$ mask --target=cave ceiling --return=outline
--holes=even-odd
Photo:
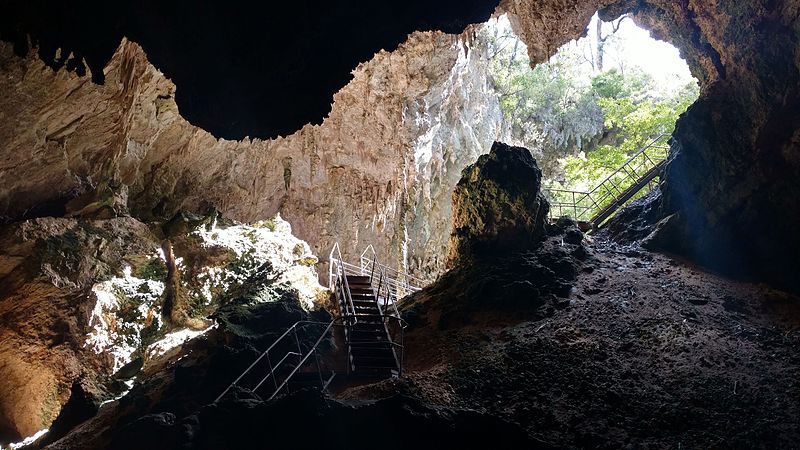
[[[699,101],[679,120],[673,138],[671,160],[664,177],[659,218],[671,217],[675,236],[668,248],[712,267],[755,274],[758,278],[799,289],[800,253],[800,196],[795,181],[800,175],[800,107],[800,51],[800,3],[796,0],[581,0],[361,1],[223,2],[157,1],[119,2],[5,1],[0,2],[0,39],[13,42],[18,55],[37,47],[40,58],[53,68],[65,66],[102,84],[103,69],[124,36],[141,45],[151,62],[177,85],[176,101],[183,117],[217,137],[236,140],[246,136],[268,138],[292,133],[308,123],[320,123],[329,112],[333,94],[350,81],[352,69],[382,49],[393,50],[414,30],[437,30],[460,33],[470,24],[486,21],[498,8],[509,15],[513,28],[526,44],[533,63],[545,60],[565,42],[582,35],[591,15],[598,11],[605,20],[628,12],[638,24],[678,46],[703,88]]]
[[[178,86],[177,99],[183,117],[221,138],[240,139],[246,136],[269,138],[293,133],[307,123],[320,123],[330,110],[332,96],[351,79],[351,72],[359,63],[369,60],[379,49],[392,50],[415,30],[437,30],[459,33],[469,24],[487,20],[497,5],[497,1],[475,0],[411,0],[384,2],[307,0],[282,2],[220,1],[73,1],[57,2],[35,1],[0,1],[0,39],[15,42],[15,51],[23,56],[31,44],[38,49],[40,57],[53,68],[65,66],[88,76],[87,69],[95,83],[103,83],[103,69],[125,36],[143,46],[150,61]]]

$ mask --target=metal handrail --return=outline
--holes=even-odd
[[[609,197],[616,198],[624,192],[614,181],[618,175],[623,174],[625,179],[633,179],[634,182],[642,177],[638,172],[641,168],[651,169],[667,159],[647,154],[647,150],[655,148],[669,151],[669,147],[656,145],[660,141],[669,135],[661,134],[627,159],[624,163],[588,192],[565,189],[543,189],[551,204],[550,217],[555,217],[554,212],[561,216],[565,209],[572,212],[576,220],[582,219],[585,214],[592,212],[596,214],[600,213],[604,208],[603,204]],[[560,200],[554,194],[571,196],[571,200]],[[643,160],[638,165],[631,167],[637,159]],[[594,216],[590,221],[595,221]]]
[[[316,352],[318,346],[322,339],[336,322],[344,318],[335,318],[330,323],[324,322],[303,320],[296,322],[291,326],[280,336],[264,351],[215,399],[213,403],[217,403],[228,392],[241,381],[243,377],[249,373],[257,364],[265,358],[267,358],[270,370],[252,390],[254,392],[261,386],[266,379],[272,377],[275,384],[277,393],[305,362],[309,356],[306,355],[282,384],[278,387],[275,375],[275,371],[291,356],[302,356],[302,351],[296,334],[298,326],[315,325],[326,325],[328,326],[308,353]],[[293,331],[297,343],[299,352],[289,351],[274,367],[269,358],[269,353]],[[274,397],[274,392],[270,399]]]
[[[333,276],[333,266],[335,261],[337,264],[337,279],[343,280],[343,293],[346,299],[345,308],[347,311],[342,315],[352,320],[351,326],[359,322],[355,313],[355,308],[345,268],[345,263],[343,260],[338,242],[336,242],[333,247],[329,256],[329,285],[333,287],[335,283]],[[337,292],[333,288],[330,291]]]
[[[318,348],[323,339],[338,325],[348,329],[357,323],[354,306],[347,276],[349,274],[362,274],[367,267],[363,265],[360,267],[344,262],[337,242],[330,253],[329,279],[331,290],[338,295],[344,295],[345,311],[341,315],[328,323],[324,322],[303,320],[296,322],[283,333],[244,370],[212,403],[217,403],[265,358],[270,368],[251,391],[256,392],[268,379],[272,379],[275,389],[267,400],[271,400],[284,389],[288,387],[291,380],[308,361],[312,354],[316,356],[317,370],[322,388],[325,390],[336,374],[335,370],[326,382],[323,378],[319,360]],[[401,318],[391,280],[387,275],[385,267],[377,262],[377,255],[373,255],[370,279],[370,284],[375,291],[375,298],[391,349],[398,367],[398,375],[402,377],[404,361],[404,331],[409,324]],[[327,325],[324,330],[308,351],[304,353],[297,334],[298,327],[308,325]],[[289,351],[273,366],[269,353],[290,334],[294,336],[298,351]],[[300,361],[283,380],[279,385],[276,373],[291,357],[300,357]],[[347,333],[347,343],[346,370],[348,374],[351,368],[350,349],[352,344],[364,345],[377,344],[377,342],[364,342],[352,341]],[[396,342],[388,326],[389,322],[397,323],[400,331],[400,343]],[[384,306],[382,309],[379,301],[385,287]],[[379,276],[377,290],[374,283],[376,272]],[[389,303],[394,314],[386,314]],[[396,349],[400,350],[399,358]]]
[[[323,339],[333,328],[335,322],[342,318],[336,318],[331,321],[309,351],[286,378],[285,378],[283,382],[273,393],[267,400],[268,401],[272,400],[284,387],[286,387],[291,379],[306,362],[312,353],[316,353],[317,348]],[[321,372],[318,366],[318,370],[321,379]]]
[[[404,364],[404,335],[405,329],[408,325],[406,321],[402,319],[397,304],[397,298],[393,291],[384,267],[379,265],[378,268],[380,274],[377,288],[373,287],[375,290],[375,296],[386,332],[387,336],[392,347],[392,351],[399,371],[398,375],[402,376]],[[395,321],[399,325],[400,343],[395,342],[388,326],[388,321]],[[394,314],[387,314],[387,307],[389,304],[393,309]],[[400,348],[400,357],[397,354],[396,348]],[[381,298],[383,298],[383,306],[381,309]],[[385,293],[381,292],[385,286]]]
[[[418,291],[424,286],[430,284],[430,282],[411,275],[407,273],[380,263],[377,260],[377,254],[372,244],[369,244],[362,253],[360,257],[360,262],[363,275],[366,275],[366,269],[372,265],[371,273],[375,271],[376,266],[382,268],[387,275],[389,280],[411,293]]]

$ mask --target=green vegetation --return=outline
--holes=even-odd
[[[661,135],[671,136],[678,118],[698,97],[699,89],[695,81],[688,82],[682,89],[662,87],[652,76],[635,66],[629,67],[622,63],[616,67],[597,70],[596,58],[586,57],[604,51],[607,58],[615,49],[614,45],[625,46],[614,39],[604,42],[602,50],[592,48],[598,42],[585,38],[564,46],[550,61],[531,69],[527,51],[508,27],[498,23],[498,27],[485,27],[480,36],[487,43],[491,56],[490,72],[500,96],[501,109],[511,127],[512,139],[531,150],[543,171],[545,187],[589,192],[610,175],[635,153]],[[632,182],[626,179],[620,188],[625,189]]]
[[[138,268],[134,274],[138,278],[163,282],[165,282],[167,278],[167,266],[161,258],[156,257],[148,260],[145,264]]]

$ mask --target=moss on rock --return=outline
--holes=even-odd
[[[514,147],[495,141],[489,154],[482,155],[475,164],[463,169],[462,176],[453,193],[453,230],[450,239],[447,267],[452,267],[467,259],[500,253],[512,249],[527,249],[540,242],[545,233],[549,204],[540,194],[541,172],[528,149],[520,147]]]

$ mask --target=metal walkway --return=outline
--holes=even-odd
[[[350,264],[343,260],[338,242],[330,252],[329,267],[330,288],[339,311],[330,322],[299,321],[291,326],[216,398],[215,403],[219,401],[235,386],[245,387],[253,392],[268,389],[265,399],[270,400],[282,392],[306,386],[318,386],[325,391],[335,378],[347,380],[375,380],[402,376],[404,359],[404,331],[407,325],[401,317],[396,304],[398,299],[421,289],[420,280],[379,263],[374,249],[371,245],[361,254],[359,265]],[[338,339],[344,342],[344,351],[336,351],[337,346],[325,344]]]
[[[596,229],[644,188],[650,186],[663,169],[669,149],[667,143],[669,136],[662,134],[632,156],[620,167],[589,192],[560,189],[543,189],[543,193],[551,204],[550,214],[551,220],[563,216],[568,216],[578,221],[586,224],[589,229]]]

